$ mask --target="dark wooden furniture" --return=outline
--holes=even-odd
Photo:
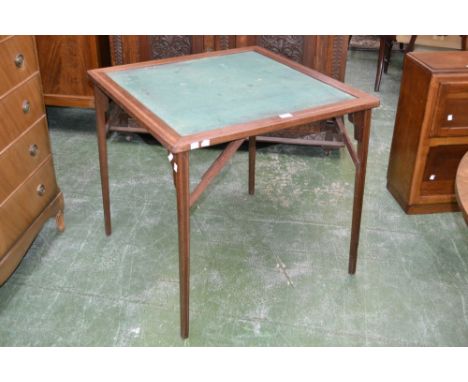
[[[111,60],[112,65],[121,65],[156,59],[167,58],[190,54],[257,45],[265,48],[327,75],[340,81],[344,81],[345,75],[348,44],[348,36],[330,36],[274,35],[270,36],[264,35],[253,36],[243,35],[232,36],[212,35],[200,35],[196,36],[184,35],[136,36],[114,35],[110,36]]]
[[[64,230],[63,212],[64,206],[62,194],[56,183],[43,100],[34,40],[33,36],[0,36],[0,188],[0,285],[4,283],[15,269],[45,222],[51,217],[56,217],[57,229]]]
[[[391,54],[393,49],[393,45],[396,41],[396,35],[383,35],[379,37],[380,41],[378,58],[376,75],[374,87],[374,91],[378,92],[380,90],[380,86],[383,73],[387,74],[389,64],[391,59]],[[415,43],[417,36],[413,35],[410,40],[403,53],[413,52]]]
[[[387,181],[388,189],[407,213],[428,213],[458,210],[455,195],[454,185],[457,166],[468,148],[468,51],[450,51],[448,52],[414,52],[407,55],[404,62],[402,81],[388,168]]]
[[[181,336],[187,338],[189,331],[189,282],[190,208],[223,166],[242,144],[245,139],[249,139],[249,193],[254,194],[255,136],[311,122],[334,118],[343,133],[346,144],[356,168],[354,198],[349,259],[349,274],[355,274],[356,267],[371,118],[371,109],[379,105],[379,100],[320,73],[260,47],[247,47],[223,51],[213,52],[104,69],[97,69],[89,72],[95,84],[98,140],[106,234],[111,235],[111,226],[106,135],[106,114],[110,99],[117,103],[143,127],[168,149],[176,191],[179,241],[179,262],[181,317]],[[295,77],[300,76],[300,84],[314,82],[308,89],[312,91],[324,87],[334,94],[339,93],[340,97],[334,96],[321,104],[285,112],[280,110],[284,101],[278,102],[272,112],[258,118],[242,117],[247,119],[240,123],[224,125],[226,120],[217,116],[234,113],[234,119],[244,115],[245,108],[258,104],[248,113],[256,113],[258,108],[263,107],[265,98],[260,96],[254,101],[247,98],[256,91],[263,91],[280,80],[277,75],[271,77],[276,80],[269,81],[258,78],[246,80],[252,70],[230,71],[226,75],[237,73],[236,87],[242,85],[245,91],[227,92],[215,90],[207,97],[197,97],[196,102],[206,102],[206,110],[216,110],[214,118],[218,124],[204,130],[205,119],[198,130],[181,133],[180,125],[185,126],[181,121],[168,125],[171,115],[162,117],[168,109],[155,112],[162,102],[171,104],[169,100],[174,98],[177,103],[186,93],[185,86],[193,86],[203,93],[206,86],[195,85],[202,75],[194,69],[189,73],[192,78],[180,77],[170,86],[166,83],[157,87],[154,75],[147,74],[149,69],[169,70],[181,63],[198,66],[202,58],[210,58],[211,62],[221,62],[214,59],[234,60],[252,56],[268,66],[278,67]],[[230,142],[224,151],[207,171],[198,186],[191,192],[189,177],[189,150]],[[274,87],[268,94],[274,99],[285,97],[286,103],[297,94],[292,90],[284,96],[286,87]],[[344,127],[343,118],[347,113],[355,126],[356,150]],[[198,111],[192,107],[186,111],[189,131],[194,128],[192,115]],[[145,68],[137,81],[135,76],[118,83],[116,77],[129,75],[136,76],[136,68]],[[168,88],[173,89],[165,97],[159,93],[157,103],[153,101],[152,92]],[[134,87],[139,83],[144,84],[141,92],[135,92]],[[305,98],[308,105],[314,105],[311,100],[319,97],[309,97]],[[176,117],[185,111],[176,106]],[[225,86],[223,81],[214,84],[219,87]],[[237,102],[237,108],[232,108],[233,102]],[[244,67],[255,69],[254,65]],[[194,98],[191,92],[188,97]]]
[[[380,90],[380,86],[383,73],[387,73],[393,47],[393,42],[397,40],[395,35],[389,35],[387,36],[380,36],[379,39],[380,41],[378,58],[376,75],[374,87],[374,91],[377,92]]]
[[[380,85],[383,73],[387,73],[388,66],[390,62],[393,45],[397,40],[395,35],[381,35],[380,38],[379,54],[378,59],[374,91],[378,92],[380,89]],[[404,54],[411,52],[414,50],[416,40],[418,36],[416,35],[412,35],[405,49],[404,50]],[[461,38],[461,44],[460,48],[463,50],[468,50],[467,41],[467,36],[463,35]],[[400,43],[400,49],[403,49],[403,44]]]
[[[110,65],[108,36],[65,36],[55,35],[53,36],[36,36],[38,55],[44,93],[45,105],[94,108],[94,95],[92,86],[87,76],[87,70]]]
[[[340,81],[344,81],[348,46],[348,36],[337,36],[267,35],[250,36],[246,35],[229,36],[215,35],[192,36],[188,35],[158,36],[128,36],[117,35],[110,36],[111,60],[113,65],[129,64],[148,60],[173,57],[190,54],[257,45],[263,47],[325,74]],[[259,137],[259,140],[272,142],[315,145],[319,145],[326,149],[343,147],[342,137],[337,126],[331,126],[323,122],[308,124],[279,132],[272,133],[267,137]],[[129,120],[128,115],[118,108],[112,110],[113,116],[109,124],[109,131],[132,132],[146,132],[133,119]]]
[[[466,224],[468,225],[468,151],[467,151],[460,162],[457,170],[455,188],[457,200],[460,207],[462,211]]]

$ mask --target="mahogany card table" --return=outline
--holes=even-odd
[[[254,194],[255,174],[256,136],[316,121],[335,119],[342,133],[344,141],[356,168],[348,273],[355,274],[358,247],[372,109],[379,105],[378,99],[265,49],[256,46],[244,48],[227,50],[90,70],[89,75],[94,82],[100,167],[106,235],[111,235],[111,224],[106,134],[107,128],[107,114],[110,98],[134,118],[168,150],[168,158],[171,163],[176,194],[178,223],[181,337],[187,338],[189,333],[189,290],[190,210],[207,186],[239,148],[245,140],[249,140],[249,194]],[[190,151],[228,142],[224,150],[203,176],[199,184],[191,192],[189,178],[189,157]],[[356,148],[344,125],[345,114],[354,125],[354,138],[357,142]]]

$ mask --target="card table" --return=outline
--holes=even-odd
[[[379,99],[260,47],[254,47],[226,50],[91,70],[88,73],[94,83],[100,168],[106,234],[111,235],[111,224],[106,134],[109,100],[113,101],[134,118],[168,150],[176,193],[178,222],[181,336],[186,339],[189,334],[189,299],[190,209],[210,183],[246,139],[249,143],[249,194],[254,195],[255,175],[256,136],[308,123],[332,119],[336,121],[356,169],[348,272],[354,275],[356,268],[372,109],[379,105]],[[224,150],[203,176],[199,184],[191,191],[189,185],[189,151],[228,142]],[[355,146],[344,125],[345,114],[354,125]]]

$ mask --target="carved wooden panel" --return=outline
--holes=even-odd
[[[162,36],[149,36],[151,53],[151,59],[156,59],[165,58],[184,55],[190,54],[192,50],[192,41],[191,36],[183,35],[166,35]]]
[[[113,65],[118,65],[131,63],[154,59],[166,58],[208,51],[229,49],[236,47],[236,36],[224,35],[207,35],[201,36],[179,35],[162,35],[140,36],[132,36],[115,35],[110,36],[111,60]]]
[[[148,60],[165,58],[195,53],[202,51],[198,42],[199,36],[176,35],[140,36],[131,36],[115,35],[110,37],[111,59],[113,65],[117,65],[133,63]]]
[[[349,40],[348,36],[333,36],[332,41],[331,67],[330,76],[334,78],[339,80],[344,81],[345,75],[347,55],[348,50]]]
[[[124,63],[123,48],[123,40],[122,35],[113,35],[115,36],[110,36],[109,40],[111,53],[111,57],[112,65],[121,65]]]
[[[348,36],[343,35],[339,36],[305,36],[304,50],[305,48],[303,64],[319,71],[329,76],[344,82],[345,73],[349,38],[348,40]]]
[[[278,35],[274,36],[268,35],[258,36],[257,44],[266,48],[272,51],[283,55],[297,62],[303,62],[304,48],[304,36],[296,35]]]
[[[221,50],[230,49],[235,47],[235,36],[224,35],[220,35],[215,37],[215,50]]]

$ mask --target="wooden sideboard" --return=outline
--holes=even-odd
[[[343,82],[345,75],[349,36],[310,36],[294,35],[284,36],[278,35],[238,36],[192,36],[188,35],[154,36],[128,36],[117,35],[110,36],[111,58],[112,65],[118,65],[132,63],[154,59],[165,58],[183,55],[255,45],[259,45],[319,71]]]
[[[448,52],[414,52],[407,55],[404,62],[403,73],[387,177],[387,187],[392,194],[407,213],[428,213],[458,210],[454,187],[457,168],[461,159],[468,149],[468,51],[450,51]]]
[[[241,35],[194,35],[130,36],[115,35],[110,37],[111,61],[113,65],[127,64],[154,59],[158,59],[203,52],[255,45],[259,45],[319,71],[340,81],[344,81],[346,65],[349,36],[314,36],[292,35],[259,35],[255,36]],[[318,144],[330,148],[343,147],[338,127],[323,123],[314,123],[275,133],[274,136],[282,138],[282,142],[309,144]],[[113,109],[110,126],[111,130],[127,132],[145,132],[122,111],[118,109]],[[268,138],[263,136],[263,140],[276,141],[274,137]],[[294,141],[290,139],[307,138],[299,141]]]
[[[56,182],[42,94],[41,80],[37,60],[34,38],[30,36],[0,36],[0,200],[0,285],[4,283],[17,266],[47,219],[55,217],[59,230],[64,230],[63,211],[64,207],[63,196]]]
[[[94,92],[87,76],[87,70],[110,65],[108,36],[66,36],[36,36],[38,56],[44,92],[44,100],[46,105],[94,108]]]

